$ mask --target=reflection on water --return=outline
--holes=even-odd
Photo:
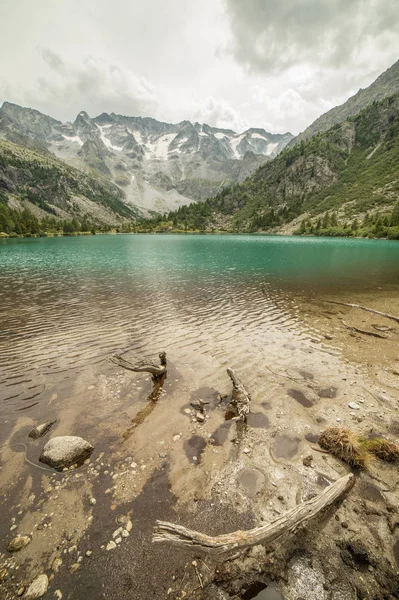
[[[271,351],[283,358],[289,348],[296,349],[296,340],[323,337],[303,322],[296,299],[297,294],[322,294],[331,290],[360,291],[373,286],[395,289],[399,282],[399,244],[381,241],[243,236],[122,236],[108,236],[0,241],[0,415],[30,408],[39,401],[48,383],[70,377],[88,364],[99,363],[109,354],[128,348],[140,355],[157,355],[162,348],[181,361],[192,356],[207,355],[220,365],[241,363],[243,358],[248,372],[261,359],[267,360]]]

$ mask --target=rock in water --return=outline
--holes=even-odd
[[[17,535],[8,545],[8,551],[11,552],[15,552],[19,551],[29,544],[31,540],[32,539],[28,536],[22,535]]]
[[[47,591],[48,587],[48,578],[46,574],[38,575],[30,585],[24,597],[25,600],[35,600],[42,597]]]
[[[57,469],[61,469],[83,461],[90,455],[94,448],[93,446],[81,437],[73,436],[60,436],[50,439],[45,446],[39,458],[40,461],[49,465]]]
[[[30,437],[34,439],[37,439],[45,435],[56,421],[57,420],[53,420],[39,425],[31,430],[28,435]]]

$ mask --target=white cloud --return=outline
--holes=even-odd
[[[194,106],[191,119],[199,122],[204,123],[221,128],[232,129],[236,132],[241,132],[249,127],[248,121],[242,117],[238,111],[233,108],[223,99],[216,99],[212,97],[205,98],[204,104]]]
[[[73,120],[80,109],[94,115],[105,111],[153,117],[172,122],[194,119],[240,131],[248,126],[297,133],[333,105],[344,101],[361,87],[365,87],[398,59],[399,29],[396,0],[203,0],[199,3],[186,0],[139,2],[119,0],[114,7],[106,0],[45,0],[32,4],[32,0],[0,0],[0,99],[31,106],[62,120]]]
[[[9,86],[5,91],[8,95],[7,99],[26,105],[29,105],[62,120],[73,119],[80,110],[84,110],[94,117],[102,112],[114,112],[130,115],[140,115],[157,116],[159,103],[153,88],[144,77],[140,77],[123,66],[96,56],[90,55],[84,58],[80,64],[72,64],[67,62],[57,53],[48,48],[44,48],[40,51],[42,58],[48,68],[34,83],[31,87],[26,89],[22,86]]]

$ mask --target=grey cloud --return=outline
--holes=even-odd
[[[152,87],[143,77],[139,77],[129,70],[120,65],[95,56],[88,56],[84,58],[81,64],[70,64],[64,61],[59,54],[45,47],[41,52],[42,57],[50,70],[49,74],[38,78],[34,87],[20,92],[22,97],[21,101],[29,104],[63,120],[72,118],[82,109],[93,115],[106,111],[127,114],[140,114],[154,116],[158,110],[158,100]]]
[[[232,37],[231,51],[236,59],[247,66],[249,70],[260,71],[277,72],[302,63],[330,67],[338,67],[358,61],[363,48],[369,44],[370,40],[389,33],[399,36],[398,4],[396,0],[229,0],[225,0],[226,12],[230,22]]]

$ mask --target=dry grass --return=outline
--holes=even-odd
[[[365,439],[362,443],[367,450],[372,453],[379,458],[385,461],[389,462],[393,462],[399,459],[399,446],[396,444],[382,438],[375,438],[373,439]]]
[[[360,438],[355,433],[348,429],[344,428],[333,427],[326,430],[321,434],[318,442],[321,447],[349,464],[353,466],[365,467],[372,459],[372,454],[364,446]]]
[[[321,447],[342,460],[353,466],[365,467],[376,457],[389,462],[393,462],[399,459],[399,446],[382,438],[368,439],[358,435],[349,429],[345,428],[332,427],[327,429],[320,435],[319,444]]]

